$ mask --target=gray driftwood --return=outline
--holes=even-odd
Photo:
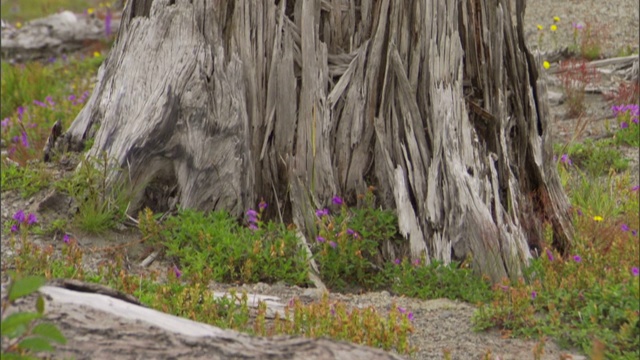
[[[350,204],[372,184],[383,206],[397,209],[400,230],[407,241],[400,247],[382,244],[387,260],[406,254],[413,258],[439,259],[446,263],[472,256],[474,268],[495,280],[518,276],[531,257],[530,247],[540,250],[545,223],[553,229],[555,246],[564,251],[571,243],[572,231],[568,215],[569,206],[553,163],[546,89],[532,54],[526,49],[523,28],[524,0],[441,0],[405,2],[384,0],[193,1],[143,0],[126,3],[118,39],[101,69],[92,97],[65,134],[57,142],[58,149],[81,150],[88,139],[95,138],[89,157],[105,151],[117,164],[128,169],[131,185],[141,188],[130,209],[148,206],[160,211],[169,205],[146,196],[151,192],[155,199],[178,198],[180,206],[206,210],[225,209],[239,217],[263,197],[283,220],[292,221],[310,238],[315,209],[327,205],[334,194],[342,194]],[[122,181],[114,174],[111,181]]]
[[[69,11],[64,11],[47,17],[28,22],[18,29],[8,26],[2,29],[1,38],[1,51],[3,60],[24,61],[47,59],[86,48],[89,44],[106,39],[104,21],[95,17],[79,14],[75,14]],[[119,27],[120,19],[113,19],[112,26],[114,30]]]
[[[345,359],[401,359],[397,356],[377,349],[325,339],[311,339],[287,337],[262,338],[254,337],[231,330],[225,330],[160,312],[128,302],[114,296],[114,290],[97,289],[101,292],[93,294],[91,286],[84,288],[79,284],[74,284],[81,292],[57,286],[44,286],[39,290],[45,297],[45,319],[57,325],[68,340],[66,345],[56,347],[56,358],[95,359],[282,359]],[[19,301],[15,310],[32,311],[35,307],[35,296]]]

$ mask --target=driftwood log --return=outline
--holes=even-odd
[[[45,298],[45,320],[57,325],[68,341],[65,345],[56,346],[56,358],[93,359],[265,359],[303,359],[307,360],[334,359],[401,359],[400,357],[377,349],[326,339],[313,339],[286,337],[260,338],[230,330],[226,330],[167,314],[135,304],[135,300],[111,290],[90,284],[71,283],[64,281],[58,283],[42,287],[39,291]],[[9,311],[35,311],[35,295],[18,301],[16,306]]]
[[[88,139],[94,139],[88,157],[106,152],[117,165],[127,169],[131,186],[139,190],[129,209],[134,213],[144,205],[161,212],[177,199],[180,206],[204,210],[224,209],[239,217],[262,197],[270,204],[271,215],[294,222],[307,238],[313,239],[314,210],[328,204],[336,193],[352,204],[372,184],[382,206],[397,209],[399,228],[406,241],[400,247],[390,241],[380,247],[386,260],[407,254],[412,258],[438,259],[446,263],[472,256],[474,268],[494,280],[521,275],[534,250],[541,251],[546,224],[554,230],[553,246],[563,251],[570,246],[572,235],[568,202],[560,184],[552,153],[546,88],[533,55],[526,49],[523,28],[525,0],[448,0],[410,1],[369,0],[207,1],[139,0],[126,3],[117,41],[103,65],[93,95],[66,133],[56,140],[56,149],[80,151]],[[124,180],[114,172],[111,183]]]
[[[36,60],[44,60],[87,48],[92,43],[105,40],[107,36],[105,32],[105,22],[99,18],[83,14],[76,14],[69,11],[64,11],[47,17],[28,22],[19,29],[8,25],[3,27],[1,35],[1,52],[3,60],[20,62]],[[114,18],[111,24],[115,33],[119,26],[120,18]]]

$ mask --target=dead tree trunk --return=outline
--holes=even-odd
[[[525,46],[523,30],[524,0],[516,0],[514,10],[510,0],[445,0],[411,1],[369,0],[192,1],[144,0],[127,2],[118,39],[101,69],[93,95],[58,145],[64,148],[81,149],[86,139],[96,137],[90,155],[105,151],[130,172],[131,185],[153,190],[157,199],[161,188],[173,189],[182,206],[204,210],[225,209],[239,216],[261,196],[276,206],[280,214],[307,232],[313,222],[313,210],[328,202],[332,195],[340,194],[351,202],[370,185],[375,185],[382,205],[397,209],[400,228],[411,256],[450,261],[472,255],[474,268],[496,280],[519,275],[530,257],[530,247],[540,245],[544,223],[553,226],[555,246],[565,248],[572,238],[567,199],[560,185],[552,157],[545,88],[539,79],[538,66]],[[141,194],[132,208],[150,204]]]

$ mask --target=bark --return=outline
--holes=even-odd
[[[312,360],[345,359],[402,359],[381,350],[328,339],[309,339],[298,337],[276,337],[266,338],[254,337],[231,330],[226,330],[160,312],[140,305],[129,296],[98,285],[81,283],[66,280],[42,287],[39,291],[45,298],[45,320],[56,325],[67,339],[66,345],[56,345],[56,358],[93,359],[236,359],[307,359]],[[16,308],[10,308],[8,312],[19,311],[32,311],[35,307],[35,295],[19,301]]]
[[[523,31],[524,1],[492,0],[391,1],[387,0],[231,1],[194,1],[142,0],[125,5],[119,37],[100,72],[92,97],[57,146],[80,151],[88,138],[95,138],[89,156],[105,151],[121,166],[128,169],[133,187],[161,189],[161,183],[182,206],[206,210],[226,209],[239,217],[261,197],[270,202],[284,221],[292,221],[307,235],[312,234],[313,210],[327,204],[335,193],[352,203],[373,184],[382,205],[397,210],[400,231],[407,241],[401,249],[382,243],[387,259],[403,254],[448,262],[472,256],[474,268],[494,280],[519,276],[531,257],[530,248],[541,251],[545,223],[554,230],[554,246],[564,251],[570,244],[572,231],[568,215],[569,205],[559,181],[552,154],[546,91],[535,60],[526,48]],[[130,209],[151,205],[160,209],[167,204],[151,203],[140,194]]]

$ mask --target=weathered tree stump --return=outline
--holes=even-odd
[[[351,203],[372,184],[383,206],[397,209],[400,231],[407,240],[402,248],[382,244],[387,260],[407,252],[413,259],[461,260],[472,255],[474,269],[497,281],[504,277],[518,277],[531,257],[530,248],[541,250],[545,223],[554,229],[554,246],[565,251],[572,237],[568,203],[553,163],[546,89],[540,77],[538,64],[525,46],[523,27],[524,1],[493,0],[392,2],[388,0],[203,1],[140,0],[126,3],[118,39],[101,69],[93,95],[66,133],[56,142],[59,148],[81,150],[89,138],[96,139],[87,155],[105,152],[120,166],[127,168],[132,187],[172,192],[155,198],[178,198],[180,206],[206,210],[225,209],[238,216],[264,197],[285,220],[292,221],[308,236],[313,231],[314,209],[324,206],[338,193]],[[140,190],[130,209],[153,205],[157,211],[169,205],[149,202]],[[111,181],[121,181],[115,173]]]

